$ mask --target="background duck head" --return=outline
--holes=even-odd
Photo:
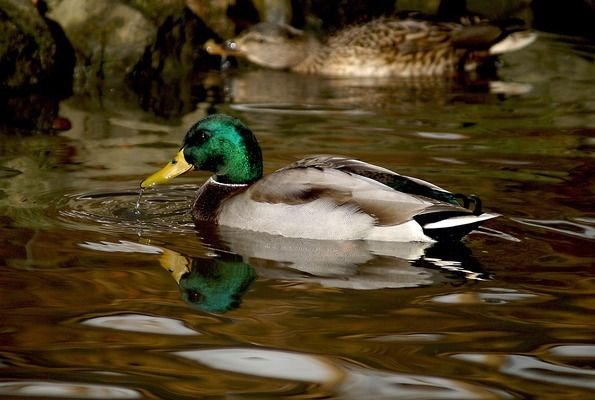
[[[225,43],[223,53],[234,56],[243,56],[253,63],[269,68],[278,69],[289,69],[301,63],[316,46],[317,42],[314,38],[302,31],[283,23],[263,22],[253,26],[234,39],[229,40]]]

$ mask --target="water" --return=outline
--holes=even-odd
[[[139,193],[133,212],[134,215],[139,216],[141,215],[141,208],[140,210],[141,205],[142,197],[144,190],[142,187],[139,191]]]
[[[333,80],[262,71],[213,73],[197,78],[207,94],[187,112],[147,112],[113,94],[97,102],[75,98],[60,103],[60,116],[70,119],[73,129],[58,134],[38,133],[15,135],[5,127],[0,136],[0,397],[6,398],[167,399],[206,398],[476,399],[515,398],[592,398],[595,392],[595,270],[594,158],[595,108],[593,49],[565,38],[544,35],[527,51],[505,57],[501,70],[502,84],[492,85],[498,93],[485,91],[486,83],[467,85],[445,81]],[[192,224],[189,214],[196,186],[209,176],[195,171],[175,180],[173,184],[138,192],[139,182],[173,157],[186,129],[209,110],[234,114],[254,130],[262,146],[267,173],[310,153],[339,153],[359,158],[432,182],[456,192],[479,194],[484,210],[503,214],[457,246],[296,240]]]

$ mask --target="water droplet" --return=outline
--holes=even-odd
[[[144,188],[141,188],[136,202],[134,212],[133,210],[133,215],[137,217],[140,217],[141,213],[140,206],[141,201],[144,190]]]

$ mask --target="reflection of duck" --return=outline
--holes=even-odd
[[[226,115],[212,115],[199,121],[187,133],[181,149],[172,162],[140,183],[143,188],[167,181],[191,169],[208,170],[216,173],[200,188],[191,213],[196,224],[216,224],[289,237],[334,240],[427,241],[460,238],[485,221],[498,215],[481,212],[481,204],[477,198],[471,198],[475,203],[475,210],[461,207],[457,201],[457,196],[425,181],[400,175],[389,170],[359,161],[337,156],[317,156],[307,158],[262,178],[262,159],[260,147],[251,131],[237,119]],[[467,207],[469,198],[463,196]]]
[[[419,287],[445,283],[462,284],[469,280],[488,278],[482,267],[462,243],[449,243],[444,246],[440,243],[401,243],[350,241],[324,241],[286,238],[259,233],[248,235],[240,230],[219,227],[215,229],[200,230],[204,243],[210,249],[208,257],[192,257],[164,247],[121,240],[115,243],[106,241],[78,243],[81,248],[97,251],[115,253],[141,253],[158,255],[159,264],[169,272],[179,286],[183,299],[194,308],[208,312],[223,313],[239,307],[243,297],[257,277],[273,280],[297,282],[318,285],[329,288],[367,290]],[[300,289],[303,285],[285,286]]]
[[[236,256],[231,259],[227,256],[225,261],[217,258],[204,259],[200,258],[188,258],[172,250],[164,249],[160,259],[160,264],[170,272],[180,287],[182,297],[186,302],[194,307],[208,312],[221,313],[237,308],[241,302],[241,297],[256,277],[254,269],[249,265],[242,262],[240,257]]]
[[[486,277],[481,266],[462,243],[449,243],[442,246],[438,243],[410,242],[336,241],[287,238],[255,232],[247,236],[243,230],[220,227],[216,231],[208,230],[200,230],[203,242],[219,253],[226,254],[230,251],[242,256],[243,261],[255,268],[259,276],[272,279],[293,280],[312,283],[326,287],[363,290],[416,287],[427,286],[447,281],[460,283],[465,282],[467,277],[481,279]]]
[[[204,241],[216,254],[216,258],[192,258],[166,248],[156,248],[161,254],[159,261],[162,267],[172,274],[179,286],[184,300],[193,307],[207,312],[222,313],[238,308],[246,292],[257,276],[261,278],[308,283],[330,288],[369,290],[406,288],[428,286],[446,282],[459,285],[470,279],[485,279],[486,275],[479,264],[463,244],[449,244],[448,249],[437,244],[419,243],[394,243],[355,241],[326,241],[286,238],[259,233],[247,235],[242,231],[221,227],[215,231],[200,231]]]
[[[365,76],[369,77],[398,76],[402,77],[444,75],[473,70],[495,55],[520,49],[534,42],[536,35],[511,24],[500,26],[483,21],[468,20],[463,23],[449,23],[410,18],[403,19],[383,18],[365,24],[346,28],[322,43],[312,36],[285,24],[266,22],[255,25],[236,38],[227,42],[224,49],[210,42],[205,47],[212,54],[245,56],[249,61],[261,66],[278,69],[290,69],[296,72],[334,76]]]

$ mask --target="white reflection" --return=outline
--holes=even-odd
[[[220,249],[224,247],[237,254],[241,255],[244,261],[256,269],[259,276],[274,279],[300,280],[319,284],[326,287],[371,290],[386,288],[396,288],[417,287],[435,284],[449,279],[435,270],[444,269],[459,272],[459,279],[463,276],[468,279],[473,279],[477,276],[464,268],[462,261],[457,260],[457,250],[453,247],[449,248],[451,260],[443,258],[440,250],[434,244],[417,242],[332,241],[289,238],[253,232],[248,235],[243,231],[220,226],[216,236],[206,237],[202,240],[213,240],[212,247]],[[432,246],[436,249],[437,257],[433,257],[429,250]],[[281,268],[270,268],[272,261]],[[416,261],[423,262],[423,265],[414,265]],[[460,260],[470,260],[463,255]]]
[[[575,344],[571,345],[561,345],[553,347],[548,351],[550,354],[558,357],[579,358],[590,358],[595,359],[595,345],[583,344],[578,345]]]
[[[49,398],[66,398],[99,399],[132,399],[141,398],[141,394],[137,391],[130,389],[113,386],[81,383],[72,383],[41,381],[16,381],[12,382],[0,382],[0,395],[15,396]]]
[[[92,250],[106,252],[140,253],[149,254],[162,254],[162,249],[154,246],[141,244],[123,240],[119,240],[118,243],[108,242],[109,241],[93,242],[86,242],[77,244],[81,247]]]
[[[169,318],[150,316],[138,314],[121,314],[115,315],[88,319],[82,322],[82,324],[95,327],[105,328],[133,332],[138,332],[159,334],[188,336],[201,334],[184,326],[181,321]]]
[[[424,375],[402,374],[362,368],[348,363],[334,363],[322,357],[284,351],[242,348],[215,349],[182,351],[175,354],[215,369],[249,375],[277,379],[323,384],[339,394],[341,399],[396,399],[451,399],[456,400],[492,398],[506,399],[514,397],[507,393],[484,384],[480,385],[451,379]]]
[[[439,132],[415,132],[416,135],[423,138],[435,139],[444,140],[460,140],[465,139],[468,137],[466,135],[458,134],[459,133]]]
[[[489,83],[490,93],[498,94],[513,95],[523,95],[529,93],[533,90],[533,85],[528,83],[514,82],[493,81]]]
[[[295,103],[237,103],[230,105],[230,108],[238,111],[249,112],[255,112],[279,114],[300,115],[349,115],[353,116],[358,115],[370,115],[373,113],[359,109],[346,108],[315,104]]]
[[[494,398],[503,399],[514,398],[510,394],[483,384],[481,386],[461,381],[451,379],[421,375],[392,373],[349,366],[346,378],[337,389],[341,394],[341,399],[374,399],[378,400],[391,399],[441,399],[464,400],[492,399]]]
[[[507,240],[513,242],[521,242],[521,240],[515,237],[514,236],[498,230],[490,228],[480,226],[473,232],[489,236],[496,237],[500,239]]]
[[[432,300],[437,303],[456,304],[478,304],[482,303],[497,304],[504,304],[512,302],[530,300],[541,296],[529,293],[523,293],[513,289],[497,288],[489,288],[482,292],[465,292],[448,294],[448,295],[435,296]]]
[[[562,234],[589,239],[595,239],[595,226],[591,226],[592,222],[585,218],[576,218],[575,220],[580,222],[575,222],[559,219],[561,220],[543,220],[523,218],[513,218],[513,220],[522,224],[534,227],[542,228],[544,229]]]
[[[446,336],[442,334],[416,333],[412,333],[410,334],[396,334],[390,335],[374,336],[366,338],[366,340],[374,342],[438,342]]]
[[[221,349],[193,350],[177,352],[178,356],[192,360],[212,368],[227,371],[256,376],[297,381],[317,383],[332,383],[341,379],[343,374],[340,369],[321,357],[283,351],[242,348],[223,348]]]
[[[471,362],[485,364],[497,368],[499,372],[510,375],[530,380],[539,381],[549,385],[556,384],[591,389],[595,389],[595,370],[568,366],[546,362],[535,357],[520,355],[480,354],[458,354],[453,356],[454,358]]]

